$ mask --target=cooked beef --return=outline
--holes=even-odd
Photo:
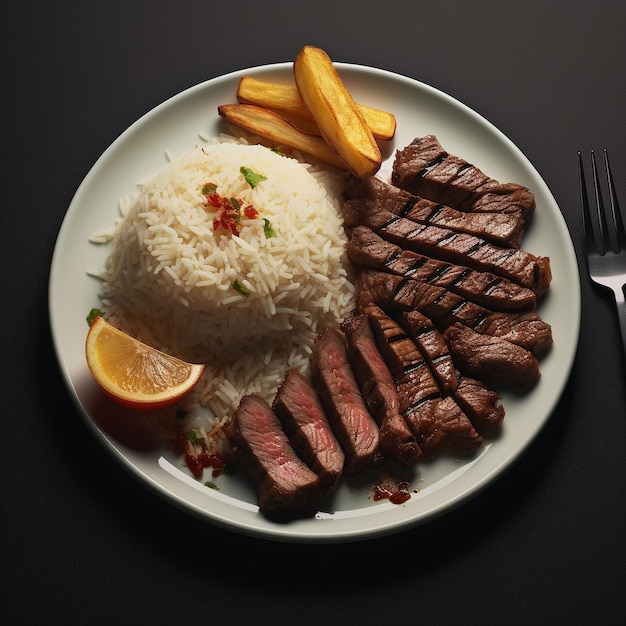
[[[432,456],[448,450],[465,450],[481,445],[482,439],[458,405],[449,397],[442,397],[438,386],[428,365],[414,342],[405,332],[402,327],[378,307],[370,306],[365,311],[368,316],[381,353],[386,361],[395,380],[400,398],[400,408],[425,454]]]
[[[413,465],[422,458],[423,453],[400,411],[400,403],[394,380],[378,348],[367,316],[363,314],[356,314],[343,321],[342,326],[346,339],[349,360],[358,383],[370,411],[380,426],[380,447],[386,459],[396,462],[405,467]]]
[[[481,446],[483,438],[475,428],[471,421],[457,402],[453,396],[445,396],[436,405],[435,415],[434,419],[439,429],[446,433],[445,444],[438,452],[457,452],[472,451]]]
[[[487,336],[476,332],[470,328],[459,323],[455,323],[446,329],[444,335],[455,363],[462,372],[472,377],[485,381],[496,381],[508,384],[519,389],[525,389],[535,384],[540,378],[539,364],[536,358],[527,350],[498,337]]]
[[[397,329],[384,326],[386,319],[377,316],[383,313],[379,308],[375,315],[370,307],[367,311],[382,353],[390,368],[395,379],[400,399],[400,409],[411,429],[414,433],[423,452],[431,457],[446,447],[445,431],[441,430],[435,422],[435,410],[441,398],[436,382],[417,348],[404,333],[392,334]]]
[[[253,395],[248,395],[243,397],[233,416],[233,431],[231,441],[234,453],[244,470],[252,479],[256,486],[259,505],[260,509],[270,514],[275,514],[295,510],[309,510],[314,508],[320,496],[320,479],[296,454],[282,428],[277,416],[263,399]]]
[[[422,224],[433,224],[455,231],[471,233],[503,246],[520,247],[524,223],[518,215],[507,213],[472,213],[458,210],[413,194],[387,183],[376,177],[369,177],[364,179],[355,179],[356,182],[349,181],[347,187],[347,195],[351,196],[343,213],[348,213],[360,203],[372,203],[381,209]]]
[[[450,395],[456,390],[457,384],[455,365],[450,354],[447,343],[442,335],[431,320],[418,311],[401,312],[399,321],[404,329],[417,345],[430,367],[443,395]]]
[[[447,153],[434,135],[429,135],[421,138],[417,138],[402,150],[397,151],[394,162],[392,176],[393,184],[413,194],[446,204],[457,209],[467,211],[485,211],[519,213],[524,219],[528,218],[535,208],[535,197],[525,186],[513,183],[501,183],[485,175],[480,169],[461,158]]]
[[[344,336],[337,330],[328,328],[324,330],[316,339],[312,360],[313,381],[334,431],[346,456],[345,472],[353,473],[377,464],[381,459],[379,444],[379,428],[368,409],[350,365]]]
[[[533,310],[537,303],[536,294],[531,290],[489,272],[481,272],[461,265],[457,265],[434,259],[402,248],[385,240],[366,226],[358,226],[352,232],[347,245],[347,255],[352,264],[382,271],[386,271],[402,276],[446,288],[464,298],[493,310]]]
[[[368,226],[383,238],[405,249],[448,262],[467,266],[477,270],[496,274],[535,291],[538,295],[542,295],[549,285],[551,277],[549,260],[545,258],[540,259],[529,252],[515,248],[499,246],[474,235],[432,225],[419,224],[408,219],[399,217],[388,211],[359,201],[347,201],[344,205],[344,211],[348,211],[347,222],[349,227],[359,224]]]
[[[320,478],[323,494],[331,493],[336,489],[342,474],[345,456],[328,420],[317,394],[308,380],[297,371],[291,370],[286,375],[276,395],[272,407],[295,451]]]
[[[499,403],[500,395],[486,386],[483,382],[464,375],[457,371],[457,388],[453,396],[458,404],[464,411],[476,429],[492,428],[500,426],[505,416],[505,408]]]
[[[528,350],[535,355],[539,355],[552,344],[552,328],[534,311],[516,313],[494,312],[466,300],[442,288],[387,273],[371,270],[359,271],[355,280],[357,289],[359,305],[362,309],[370,304],[375,304],[385,309],[400,311],[418,310],[435,322],[441,331],[457,321],[469,326],[479,333],[503,338]]]

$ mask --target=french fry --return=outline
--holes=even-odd
[[[281,111],[297,117],[301,117],[313,119],[303,103],[295,85],[287,85],[259,80],[251,77],[242,77],[239,82],[236,95],[239,102],[244,103],[251,104]]]
[[[347,165],[339,155],[320,137],[310,135],[300,130],[276,113],[268,109],[254,105],[244,104],[226,104],[218,107],[218,114],[231,123],[271,142],[280,145],[285,145],[313,156],[327,163],[334,165],[343,169],[347,169]]]
[[[319,128],[313,123],[313,117],[303,101],[295,85],[288,85],[259,80],[252,77],[242,77],[238,85],[237,98],[239,102],[265,107],[293,117],[295,124],[307,132],[320,134]],[[396,128],[396,117],[386,111],[356,103],[376,139],[389,140],[394,137]]]
[[[394,138],[396,129],[396,119],[394,115],[386,111],[356,103],[359,109],[371,131],[374,137],[377,139],[388,141]]]
[[[345,161],[349,168],[355,176],[362,178],[375,174],[381,166],[382,159],[379,147],[362,114],[338,74],[330,58],[322,49],[312,46],[304,46],[294,60],[294,77],[299,94],[319,127],[323,138]]]

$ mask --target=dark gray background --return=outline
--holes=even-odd
[[[48,326],[47,280],[55,238],[73,193],[100,154],[132,122],[168,97],[211,77],[254,65],[291,60],[304,43],[324,47],[334,60],[374,66],[416,78],[448,93],[482,114],[517,144],[543,176],[560,205],[578,252],[582,251],[575,152],[609,148],[620,194],[626,203],[626,81],[625,4],[620,1],[507,1],[265,2],[145,1],[20,3],[2,18],[2,308],[2,494],[1,615],[5,624],[194,624],[319,624],[523,624],[624,624],[626,617],[622,586],[626,577],[626,430],[625,373],[612,303],[582,276],[582,330],[578,354],[566,392],[541,436],[505,476],[472,501],[439,520],[398,535],[370,542],[333,546],[284,545],[250,539],[202,523],[162,501],[128,476],[97,444],[76,412],[56,365]]]

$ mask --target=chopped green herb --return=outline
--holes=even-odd
[[[247,297],[251,294],[250,290],[243,285],[237,278],[232,284],[232,287],[242,295]]]
[[[202,195],[216,194],[217,190],[217,185],[213,183],[207,183],[203,186],[202,191]]]
[[[264,225],[263,228],[266,238],[271,238],[276,236],[276,234],[268,219],[267,218],[263,218]]]
[[[203,439],[199,437],[196,432],[195,429],[189,429],[185,431],[185,434],[188,440],[193,444],[199,443]]]
[[[89,326],[91,326],[95,320],[98,316],[102,316],[102,312],[100,309],[96,308],[92,308],[89,313],[86,319]]]
[[[255,188],[260,182],[267,180],[267,177],[261,174],[255,172],[249,168],[243,166],[240,168],[240,172],[244,177],[247,182],[251,188]]]
[[[214,483],[210,481],[207,481],[203,484],[207,487],[212,489],[219,490],[219,487]]]

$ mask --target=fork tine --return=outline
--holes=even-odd
[[[606,215],[603,197],[600,187],[597,165],[596,160],[595,153],[592,149],[591,154],[592,174],[595,202],[595,206],[599,235],[600,245],[598,245],[598,238],[596,238],[597,249],[600,255],[604,255],[606,251],[606,234],[607,228]],[[609,237],[612,246],[613,243],[613,239],[609,230]]]
[[[608,151],[604,149],[604,158],[607,181],[612,222],[615,230],[614,235],[614,240],[612,239],[613,252],[618,253],[621,247],[626,248],[626,231],[624,227],[626,220],[625,220],[618,202],[612,172],[609,161]]]
[[[583,229],[585,240],[585,244],[587,249],[593,246],[599,254],[603,255],[605,251],[602,230],[602,224],[601,215],[598,211],[598,206],[596,202],[596,219],[592,220],[583,162],[581,151],[578,152],[579,170],[580,192],[581,203],[583,210]],[[592,151],[592,165],[594,163]]]

